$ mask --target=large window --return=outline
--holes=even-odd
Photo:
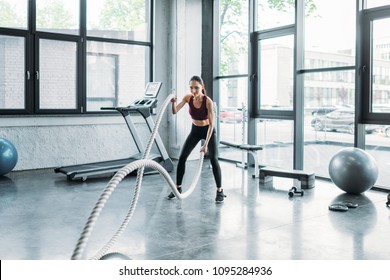
[[[101,112],[99,107],[106,106],[128,105],[131,100],[140,97],[147,82],[151,79],[152,68],[151,49],[152,0],[29,0],[0,0],[0,114],[31,114],[86,113]]]
[[[221,104],[225,106],[221,111],[224,130],[220,134],[228,140],[236,142],[245,141],[242,131],[247,133],[246,137],[251,139],[252,143],[263,145],[263,151],[259,153],[259,164],[264,165],[312,170],[319,176],[329,177],[328,170],[329,161],[341,148],[354,146],[364,148],[375,157],[380,171],[377,185],[389,189],[388,182],[389,178],[387,154],[390,146],[390,79],[390,28],[390,0],[347,0],[343,1],[331,0],[295,0],[283,1],[257,0],[250,3],[249,15],[251,44],[249,51],[248,82],[248,97],[248,109],[252,111],[247,125],[241,123],[242,114],[235,103],[239,98],[236,82],[230,82],[231,76],[223,76],[218,85]],[[233,75],[240,72],[231,71],[226,67],[219,71],[220,75]],[[245,2],[239,0],[229,1],[218,2],[236,6]],[[221,29],[221,39],[223,34],[236,33],[231,29]],[[228,65],[221,51],[220,62],[222,67]],[[237,154],[231,158],[241,161],[241,157]],[[219,40],[220,49],[223,50],[223,41]],[[223,15],[221,8],[219,16]],[[237,33],[242,27],[237,27]],[[230,121],[231,127],[226,126]]]

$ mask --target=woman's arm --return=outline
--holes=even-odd
[[[192,95],[188,94],[186,95],[185,95],[181,101],[181,102],[176,105],[177,97],[175,97],[171,99],[172,107],[172,113],[175,114],[188,102],[189,98]]]
[[[207,148],[209,141],[211,138],[214,128],[214,112],[213,103],[211,99],[207,97],[207,101],[206,104],[208,111],[209,128],[208,129],[206,138],[204,144],[201,148],[201,152],[207,153]]]

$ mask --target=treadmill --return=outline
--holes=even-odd
[[[144,144],[147,141],[141,141],[136,128],[131,118],[133,114],[140,114],[144,119],[151,133],[155,125],[152,114],[157,106],[157,96],[160,90],[162,83],[160,82],[149,82],[146,87],[143,99],[136,100],[130,105],[126,107],[102,107],[101,110],[115,110],[121,114],[125,120],[125,121],[139,152],[129,158],[107,161],[83,164],[70,166],[58,167],[54,169],[55,173],[62,173],[66,175],[68,180],[73,180],[80,179],[85,182],[89,176],[108,174],[112,174],[128,164],[136,160],[142,159],[143,154],[145,149]],[[159,154],[150,154],[148,158],[160,163],[168,172],[171,172],[174,168],[173,164],[158,133],[157,133],[154,141],[159,152]],[[158,172],[151,168],[145,168],[144,173],[147,174],[154,174]],[[137,170],[132,173],[136,174]]]

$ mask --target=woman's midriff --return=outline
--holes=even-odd
[[[209,125],[209,121],[208,119],[204,120],[194,120],[193,118],[192,123],[196,126],[201,127]]]

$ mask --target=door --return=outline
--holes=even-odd
[[[360,68],[360,72],[362,76],[362,83],[363,111],[365,119],[374,119],[379,120],[388,119],[390,112],[390,107],[389,103],[390,97],[390,14],[390,8],[377,11],[367,11],[363,14],[362,47],[362,64]]]
[[[384,188],[389,189],[390,173],[389,169],[390,143],[390,134],[389,130],[390,124],[390,27],[390,6],[386,6],[380,9],[376,8],[363,10],[362,27],[362,65],[360,65],[360,73],[362,80],[362,108],[363,122],[366,123],[365,146],[365,150],[371,154],[376,160],[379,172],[379,175],[375,185]],[[372,130],[367,128],[373,127]]]
[[[258,80],[256,92],[257,100],[255,100],[256,112],[256,144],[263,146],[263,150],[259,155],[259,162],[263,165],[271,166],[288,169],[292,169],[294,165],[294,28],[286,28],[275,31],[260,32],[256,34],[256,44],[254,48],[255,53],[253,57],[257,58],[256,73],[258,73]]]

